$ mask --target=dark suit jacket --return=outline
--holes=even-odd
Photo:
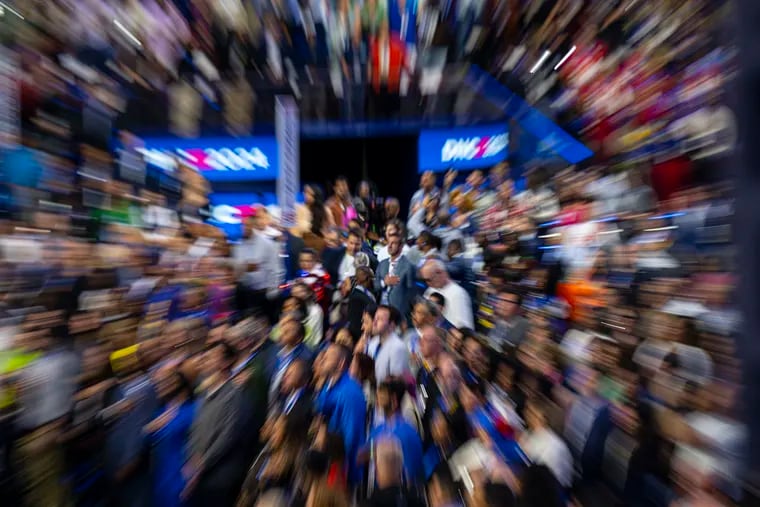
[[[254,456],[260,446],[259,433],[266,419],[268,408],[268,396],[270,384],[273,377],[276,363],[276,355],[278,348],[275,343],[268,339],[259,348],[247,368],[250,375],[246,383],[243,387],[243,391],[249,411],[250,416],[246,425],[250,434],[249,439],[250,451]]]
[[[200,480],[204,487],[210,490],[223,490],[234,486],[243,476],[248,456],[245,425],[247,409],[243,389],[233,381],[228,381],[212,395],[203,398],[200,402],[191,428],[189,446],[193,453],[201,456],[205,466]]]
[[[476,298],[475,283],[476,278],[472,266],[471,261],[462,257],[455,257],[447,262],[446,267],[452,280],[453,280],[465,289],[468,293],[474,302]]]
[[[376,304],[376,300],[359,289],[355,287],[349,296],[347,315],[348,325],[349,330],[354,340],[357,341],[361,336],[361,331],[362,317],[364,310],[367,306]]]
[[[308,389],[304,389],[288,414],[285,415],[286,432],[289,437],[302,438],[308,438],[308,433],[313,417],[313,410],[314,406],[312,392]],[[279,409],[281,412],[284,411],[284,405],[285,399]]]
[[[325,270],[330,276],[331,283],[337,288],[339,284],[339,272],[340,265],[345,254],[346,248],[344,247],[337,248],[326,248],[322,253],[322,263]]]
[[[416,268],[406,257],[402,256],[398,261],[395,270],[395,275],[399,277],[400,281],[398,285],[383,290],[383,284],[384,278],[388,275],[390,267],[390,259],[385,259],[379,264],[376,272],[375,287],[376,292],[381,295],[382,301],[382,293],[387,290],[388,292],[388,301],[389,305],[395,307],[405,318],[409,313],[411,304],[417,292],[416,277]]]
[[[426,504],[423,499],[413,491],[402,487],[392,487],[388,488],[375,490],[369,498],[364,500],[360,504],[361,507],[376,507],[395,506],[418,507],[422,507]]]

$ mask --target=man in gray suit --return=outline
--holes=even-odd
[[[190,434],[189,447],[191,454],[188,468],[190,472],[187,486],[183,495],[190,500],[190,506],[214,505],[221,507],[231,507],[234,503],[246,472],[248,452],[244,443],[247,408],[243,390],[232,377],[232,368],[237,358],[237,351],[225,342],[219,342],[208,351],[205,360],[206,369],[210,374],[200,399]]]
[[[403,244],[401,236],[389,236],[387,248],[390,257],[382,261],[378,266],[375,281],[375,290],[381,294],[381,303],[396,308],[404,318],[408,318],[411,303],[416,294],[416,278],[415,267],[402,253]]]
[[[520,314],[520,310],[522,303],[522,295],[514,289],[504,288],[499,291],[495,312],[496,316],[495,326],[489,334],[488,338],[491,345],[495,349],[500,351],[506,349],[518,347],[525,340],[529,325],[528,320]]]

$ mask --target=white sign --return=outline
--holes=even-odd
[[[508,147],[508,134],[500,134],[493,136],[448,139],[445,143],[441,151],[441,162],[448,162],[458,160],[470,160],[486,158],[496,155]]]
[[[249,150],[242,148],[223,148],[219,150],[213,149],[208,149],[204,150],[206,157],[205,161],[208,166],[216,170],[230,170],[234,171],[245,170],[249,171],[254,170],[258,167],[266,169],[269,168],[269,161],[265,154],[258,148],[255,147]]]
[[[275,112],[275,124],[280,168],[276,182],[277,201],[282,211],[281,223],[282,227],[291,227],[295,225],[295,212],[296,196],[300,188],[299,177],[300,163],[299,152],[300,132],[298,107],[294,97],[281,95],[276,97]]]

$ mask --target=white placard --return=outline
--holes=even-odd
[[[296,222],[296,198],[300,185],[299,180],[300,160],[299,145],[300,139],[299,112],[297,104],[293,97],[279,94],[276,98],[275,109],[275,124],[278,147],[279,169],[276,184],[277,201],[282,211],[281,222],[282,227],[293,227]]]

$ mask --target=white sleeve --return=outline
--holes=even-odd
[[[398,377],[402,377],[410,372],[408,348],[405,345],[394,348],[390,357],[389,374]]]
[[[446,302],[447,306],[451,303],[454,313],[454,318],[452,323],[457,327],[461,328],[464,327],[470,329],[474,329],[474,321],[471,302],[469,297],[464,291],[462,294],[450,303]]]

